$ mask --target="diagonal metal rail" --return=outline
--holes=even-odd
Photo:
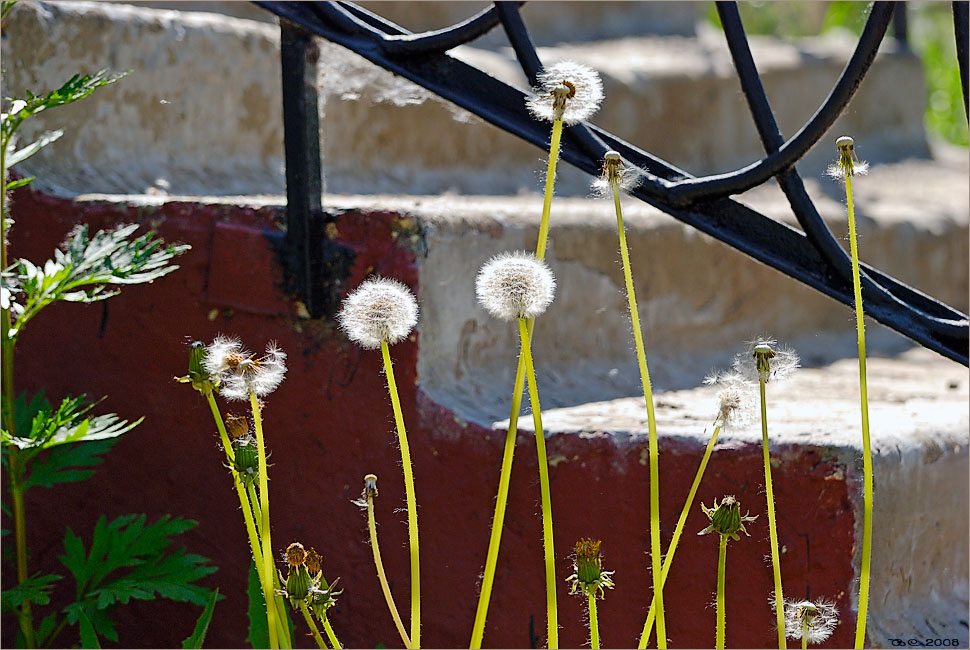
[[[735,3],[721,2],[718,9],[738,76],[767,155],[735,171],[698,178],[593,125],[579,124],[565,129],[561,157],[592,176],[599,173],[604,152],[612,148],[643,171],[643,181],[630,193],[653,206],[846,305],[854,305],[848,255],[822,221],[794,166],[828,131],[862,82],[889,27],[895,8],[892,2],[874,2],[856,48],[835,85],[808,122],[786,141],[779,131],[750,51]],[[501,24],[527,77],[534,83],[542,65],[515,2],[497,2],[472,17],[449,28],[414,34],[350,2],[259,2],[255,3],[280,16],[284,30],[301,29],[341,45],[382,67],[412,81],[502,129],[544,149],[548,150],[548,128],[528,115],[525,102],[528,95],[451,56],[446,51],[476,38]],[[924,346],[968,366],[968,316],[866,264],[862,264],[864,311],[871,317]],[[802,230],[773,220],[729,198],[776,177]],[[953,2],[960,65],[966,98],[967,49],[959,44],[961,15],[965,24],[967,2]],[[288,130],[294,117],[285,115]]]

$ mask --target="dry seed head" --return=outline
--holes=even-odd
[[[804,636],[809,644],[820,644],[830,637],[839,622],[838,611],[833,602],[822,599],[814,601],[785,601],[784,606],[785,628],[786,636],[795,639],[800,639]]]
[[[415,297],[409,288],[396,280],[377,277],[366,281],[344,299],[338,318],[340,326],[350,339],[366,349],[375,349],[380,347],[382,342],[394,344],[406,338],[416,325],[418,318],[418,307]]]
[[[565,125],[570,125],[588,119],[598,108],[603,99],[602,83],[597,72],[587,66],[569,61],[562,61],[546,67],[538,76],[539,86],[533,89],[534,95],[527,100],[527,107],[535,118],[550,121],[561,119]]]
[[[364,478],[364,488],[362,496],[366,499],[369,498],[373,498],[378,496],[377,481],[377,474],[366,474]]]
[[[309,573],[314,576],[322,571],[322,557],[312,546],[306,553],[306,557],[305,564]]]
[[[594,195],[600,197],[611,197],[614,185],[619,189],[629,191],[635,188],[643,177],[639,169],[623,161],[619,153],[615,151],[608,151],[604,156],[602,172],[591,184],[591,188]]]
[[[286,370],[285,360],[286,354],[273,342],[269,342],[264,357],[256,358],[247,350],[243,348],[241,343],[237,338],[219,335],[208,347],[203,366],[210,375],[218,380],[220,394],[229,399],[248,400],[251,392],[260,398],[274,391],[283,380]]]
[[[863,175],[867,173],[869,166],[867,162],[860,161],[854,149],[854,139],[849,136],[845,135],[839,137],[836,141],[836,146],[839,152],[839,156],[836,162],[829,166],[826,170],[826,174],[831,177],[838,180],[844,180],[846,176]]]
[[[742,428],[750,422],[755,401],[753,386],[747,382],[736,371],[722,372],[716,371],[705,378],[704,383],[721,388],[717,394],[718,402],[718,411],[716,423],[723,428]]]
[[[574,573],[565,579],[571,584],[571,594],[580,591],[588,595],[604,597],[605,593],[604,587],[612,589],[615,585],[611,578],[613,571],[602,571],[602,560],[600,550],[601,540],[584,539],[579,540],[575,545]]]
[[[249,431],[249,420],[244,416],[240,416],[230,413],[226,417],[226,428],[229,435],[232,439],[236,439],[246,435]]]
[[[285,553],[287,562],[291,567],[295,567],[301,565],[306,561],[307,555],[306,551],[303,545],[297,541],[288,546]]]
[[[503,320],[529,319],[534,318],[544,312],[554,298],[556,285],[554,276],[548,266],[531,253],[517,251],[512,253],[502,253],[492,258],[482,266],[476,280],[476,293],[481,306],[492,315]]]
[[[732,366],[733,371],[745,381],[758,384],[763,376],[765,382],[785,379],[800,367],[800,361],[796,351],[780,345],[773,339],[765,337],[760,337],[748,343],[745,351],[735,356]]]

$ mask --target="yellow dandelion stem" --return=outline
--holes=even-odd
[[[775,515],[775,507],[771,474],[766,408],[765,378],[764,373],[759,373],[762,429],[763,455],[767,509],[769,525],[769,535],[771,551],[772,569],[774,585],[774,593],[778,646],[780,650],[787,648],[787,643],[785,630],[784,607],[777,529]]]
[[[850,247],[853,271],[853,282],[858,346],[861,416],[863,444],[864,492],[864,509],[860,583],[859,605],[854,647],[861,650],[865,643],[869,594],[871,559],[873,501],[873,472],[869,430],[867,391],[866,348],[864,318],[855,220],[852,193],[851,174],[847,172],[845,176],[845,188],[847,201]]]
[[[382,341],[381,348],[384,366],[395,419],[404,472],[408,518],[408,528],[411,574],[411,604],[410,637],[414,648],[420,648],[420,576],[417,508],[413,475],[406,430],[393,371],[393,366],[389,352],[389,347],[386,341]]]
[[[807,650],[808,644],[808,623],[807,619],[802,621],[802,627],[801,644],[802,650]]]
[[[598,650],[600,647],[600,643],[598,622],[597,609],[595,594],[588,594],[589,612],[589,622],[590,628],[591,648],[594,650]]]
[[[661,586],[664,585],[672,565],[673,559],[688,516],[698,489],[721,430],[721,426],[715,426],[714,431],[708,443],[685,502],[663,562],[661,574]],[[652,631],[656,616],[655,600],[652,600],[648,614],[638,646],[639,650],[645,650]]]
[[[324,641],[310,613],[305,600],[301,600],[299,607],[302,614],[310,630],[318,648],[323,649],[327,649],[328,647]]]
[[[716,625],[715,648],[720,649],[725,648],[726,621],[725,598],[726,552],[728,535],[719,535],[719,548],[717,578],[716,607]]]
[[[540,260],[544,259],[548,237],[551,208],[551,201],[553,196],[563,123],[561,118],[553,121],[553,126],[550,145],[550,152],[547,169],[543,207],[536,249],[536,257]]]
[[[550,649],[558,648],[558,624],[555,567],[555,552],[553,530],[551,495],[547,456],[541,417],[541,411],[531,351],[530,337],[526,319],[519,319],[519,325],[522,354],[525,360],[530,398],[533,415],[537,450],[542,512],[546,592],[548,645]]]
[[[322,616],[322,622],[324,630],[334,649],[341,649],[342,647],[333,630],[326,615]]]
[[[663,598],[659,512],[659,455],[655,414],[652,391],[639,318],[628,248],[622,216],[618,181],[610,182],[614,200],[620,249],[629,308],[646,408],[648,417],[650,486],[650,526],[651,560],[654,600],[656,604],[657,643],[659,648],[665,649],[667,645]]]
[[[256,394],[250,391],[250,403],[253,414],[253,421],[257,439],[258,457],[259,486],[262,552],[263,559],[262,583],[267,614],[269,639],[271,648],[280,648],[277,626],[277,610],[273,603],[274,596],[270,577],[274,572],[269,510],[268,473],[260,407]]]
[[[367,502],[368,524],[373,557],[384,597],[397,630],[406,648],[411,649],[411,643],[399,614],[388,584],[385,573],[378,541],[374,509],[373,496],[367,496]]]

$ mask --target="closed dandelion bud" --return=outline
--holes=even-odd
[[[307,553],[303,545],[297,541],[288,546],[285,552],[286,560],[291,567],[295,567],[304,564],[307,557]]]
[[[291,568],[286,579],[285,586],[286,595],[294,607],[298,607],[300,601],[305,600],[309,594],[312,582],[311,577],[305,565],[302,564]]]
[[[613,571],[602,571],[602,560],[600,552],[601,540],[581,539],[575,544],[574,573],[566,579],[571,585],[571,593],[581,590],[585,594],[602,597],[605,593],[604,588],[613,588],[614,584],[611,578]]]
[[[243,478],[247,482],[254,480],[258,474],[258,450],[256,441],[251,435],[245,435],[233,441],[233,446],[235,463],[234,464],[236,470]]]
[[[312,546],[309,551],[306,552],[306,558],[305,562],[307,569],[311,576],[315,576],[321,572],[322,568],[322,556],[316,552]]]
[[[176,378],[180,383],[191,383],[193,388],[201,393],[211,392],[218,383],[218,379],[212,376],[206,368],[207,347],[200,341],[193,341],[190,347],[189,367],[188,376]]]
[[[339,577],[325,589],[315,586],[311,587],[309,594],[309,604],[315,615],[322,620],[326,617],[327,610],[336,605],[336,596],[343,592],[340,590],[334,590]]]
[[[698,534],[703,535],[713,532],[730,538],[734,540],[740,540],[738,532],[743,532],[747,537],[748,535],[743,523],[753,521],[758,517],[752,517],[747,514],[743,517],[740,513],[740,503],[732,496],[728,495],[723,498],[719,505],[716,499],[712,508],[707,508],[701,503],[702,509],[711,521],[710,525]]]
[[[226,418],[226,428],[229,435],[232,439],[240,438],[249,432],[249,424],[248,419],[244,416],[237,416],[229,413]]]

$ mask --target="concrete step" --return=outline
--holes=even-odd
[[[277,29],[271,24],[208,13],[171,11],[117,4],[70,2],[22,4],[11,16],[4,42],[7,93],[53,87],[79,70],[132,69],[129,78],[67,111],[53,111],[36,119],[24,138],[44,129],[65,126],[68,132],[58,144],[22,165],[50,191],[71,195],[84,192],[135,193],[153,191],[193,195],[281,193],[284,189]],[[540,184],[543,153],[335,45],[321,44],[320,84],[323,93],[322,144],[328,193],[475,194],[506,195],[535,190]],[[541,48],[543,61],[571,58],[597,67],[604,79],[607,100],[593,122],[695,174],[722,171],[758,159],[762,154],[721,35],[705,27],[696,37],[631,37]],[[852,104],[831,133],[851,132],[870,161],[890,161],[929,154],[923,129],[923,88],[920,64],[911,53],[894,52],[888,43]],[[767,38],[751,38],[752,48],[783,131],[790,134],[808,118],[830,89],[851,51],[851,42],[811,39],[793,44]],[[526,83],[507,49],[466,46],[453,54],[518,87]],[[586,195],[588,176],[563,165],[558,188],[560,195]],[[833,157],[828,140],[799,165],[808,174],[818,173]]]

